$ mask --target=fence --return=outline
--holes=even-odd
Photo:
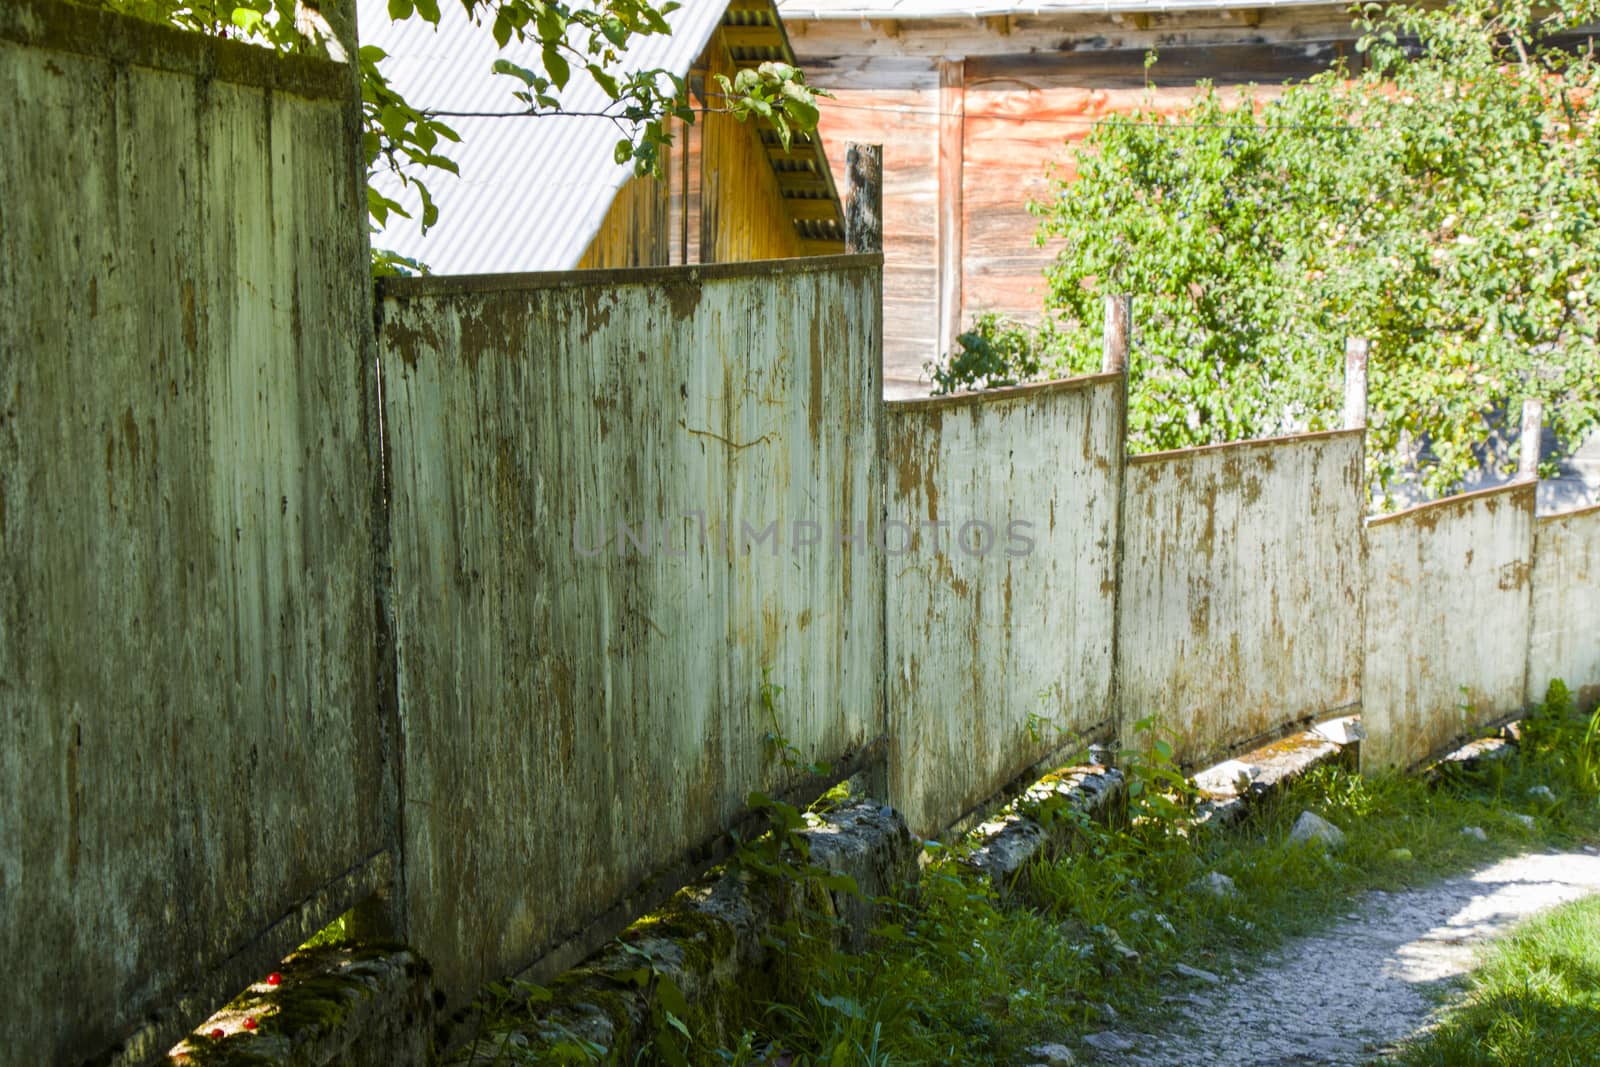
[[[1536,519],[1529,482],[1368,521],[1361,515],[1361,433],[1344,431],[1125,459],[1123,379],[1116,373],[962,398],[882,404],[878,256],[717,268],[387,282],[373,336],[352,106],[343,69],[178,35],[43,0],[15,0],[0,11],[0,85],[22,104],[0,133],[2,226],[0,230],[0,542],[0,887],[4,1063],[147,1057],[324,923],[379,888],[458,1004],[487,976],[568,963],[719,854],[752,789],[807,795],[842,775],[884,763],[887,797],[927,834],[969,817],[1041,762],[1158,713],[1196,762],[1331,714],[1362,710],[1371,765],[1411,766],[1539,695],[1551,675],[1600,697],[1600,510]],[[267,175],[245,211],[231,175]]]
[[[569,958],[595,942],[584,931],[730,825],[751,790],[778,792],[792,783],[782,761],[769,758],[763,735],[781,733],[802,762],[843,760],[866,749],[882,730],[883,574],[875,552],[853,536],[882,512],[876,441],[880,392],[877,260],[785,261],[771,268],[634,270],[561,276],[401,281],[385,286],[380,334],[390,455],[399,710],[406,725],[404,806],[409,935],[460,994],[570,943]],[[782,685],[763,708],[762,684]]]
[[[1337,432],[1138,456],[1130,462],[1126,486],[1119,640],[1121,697],[1127,717],[1159,716],[1176,735],[1176,757],[1192,765],[1231,754],[1301,723],[1353,711],[1361,698],[1360,675],[1364,581],[1360,524],[1365,501],[1361,433]]]
[[[369,363],[359,326],[371,316],[360,218],[363,209],[345,69],[35,0],[0,4],[0,97],[13,102],[0,129],[0,409],[0,889],[0,944],[13,976],[0,986],[0,1063],[79,1062],[123,1041],[135,1057],[165,1050],[164,1041],[389,877],[372,590],[371,479],[365,429]]]
[[[889,403],[885,432],[890,524],[886,522],[887,653],[891,796],[915,831],[932,835],[975,808],[1030,767],[1080,739],[1107,738],[1114,729],[1112,690],[1118,496],[1122,470],[1123,389],[1120,376],[1110,375],[979,395]]]

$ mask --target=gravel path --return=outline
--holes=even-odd
[[[1262,960],[1260,965],[1183,996],[1182,1020],[1155,1034],[1115,1033],[1098,1035],[1107,1052],[1084,1046],[1079,1058],[1094,1062],[1164,1067],[1227,1064],[1273,1067],[1293,1065],[1361,1065],[1422,1026],[1437,1003],[1429,989],[1470,970],[1480,945],[1534,912],[1600,891],[1600,855],[1525,854],[1466,875],[1401,893],[1372,892],[1361,898],[1339,927],[1322,935],[1295,940]]]

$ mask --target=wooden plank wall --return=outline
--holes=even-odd
[[[709,113],[702,116],[700,136],[693,143],[699,159],[691,159],[691,167],[698,165],[701,180],[700,255],[703,262],[726,262],[791,257],[803,254],[795,227],[785,205],[756,122],[742,123],[729,114]],[[719,29],[703,56],[708,93],[720,93],[717,74],[732,79],[737,70]],[[721,100],[714,95],[710,102],[716,106]]]
[[[1073,150],[1099,120],[1143,108],[1169,114],[1187,107],[1199,80],[1211,80],[1235,96],[1250,82],[1266,84],[1316,73],[1341,54],[1354,61],[1347,46],[1355,36],[1342,9],[1320,7],[1247,16],[1227,11],[1155,19],[1143,27],[1102,18],[954,20],[883,23],[788,21],[793,45],[812,82],[836,93],[824,103],[821,133],[840,184],[846,143],[860,141],[884,144],[885,308],[885,381],[891,393],[916,391],[924,362],[949,350],[954,335],[979,312],[989,310],[1035,322],[1044,297],[1042,272],[1060,246],[1036,247],[1037,223],[1026,204],[1051,196],[1053,172],[1071,178]],[[1160,51],[1152,89],[1146,86],[1145,56],[1151,47]]]
[[[678,125],[676,143],[669,149],[664,178],[633,178],[620,189],[602,226],[578,266],[582,269],[734,262],[793,257],[805,254],[760,137],[758,124],[713,111],[701,114],[696,125]],[[718,30],[695,66],[692,77],[719,93],[714,75],[734,76],[737,68],[725,44],[723,30]]]

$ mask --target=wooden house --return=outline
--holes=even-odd
[[[413,258],[440,274],[519,272],[738,261],[840,253],[844,250],[842,208],[820,141],[802,137],[786,152],[771,129],[721,113],[716,78],[768,60],[795,61],[772,0],[689,0],[668,16],[672,34],[637,39],[625,56],[630,70],[666,69],[686,79],[706,110],[695,124],[674,124],[675,141],[667,153],[664,179],[634,176],[630,164],[617,164],[612,153],[620,131],[608,117],[504,115],[523,106],[511,95],[521,84],[490,72],[497,57],[537,67],[514,42],[500,53],[486,27],[470,23],[457,4],[442,4],[438,28],[417,19],[391,22],[385,0],[361,0],[361,41],[385,50],[381,68],[413,106],[444,112],[475,112],[477,117],[444,116],[463,140],[440,148],[460,166],[460,178],[437,171],[423,176],[440,207],[440,221],[425,235],[411,219],[394,218],[372,242]],[[562,96],[566,110],[575,112],[601,111],[610,101],[579,71]],[[378,175],[379,190],[416,211],[416,195],[391,176]]]
[[[883,144],[886,390],[894,394],[927,391],[920,379],[924,362],[951,351],[956,335],[975,313],[987,310],[1034,320],[1042,307],[1043,271],[1054,250],[1035,246],[1036,223],[1026,204],[1051,195],[1050,168],[1071,177],[1069,144],[1082,139],[1097,120],[1141,107],[1181,109],[1203,78],[1233,91],[1251,82],[1266,87],[1318,72],[1342,56],[1353,66],[1361,60],[1351,47],[1357,37],[1347,5],[1274,0],[1244,6],[1221,0],[779,0],[779,7],[808,80],[836,94],[824,102],[820,135],[840,176],[847,141]],[[1159,59],[1147,72],[1146,56],[1153,51]]]

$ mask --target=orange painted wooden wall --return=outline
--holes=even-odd
[[[897,22],[802,21],[792,12],[785,16],[792,44],[811,82],[836,94],[823,102],[821,133],[837,184],[843,189],[845,149],[850,141],[884,145],[885,381],[890,393],[925,391],[923,364],[953,347],[953,338],[977,313],[988,310],[1036,321],[1043,302],[1043,271],[1056,249],[1035,244],[1038,224],[1026,205],[1052,196],[1052,173],[1071,178],[1074,148],[1100,119],[1145,108],[1170,113],[1184,108],[1204,78],[1235,94],[1251,83],[1269,87],[1325,69],[1338,55],[1355,60],[1348,46],[1356,35],[1342,6],[1153,15],[1144,25],[1105,16],[925,20]],[[1144,56],[1153,47],[1160,55],[1147,87]]]

